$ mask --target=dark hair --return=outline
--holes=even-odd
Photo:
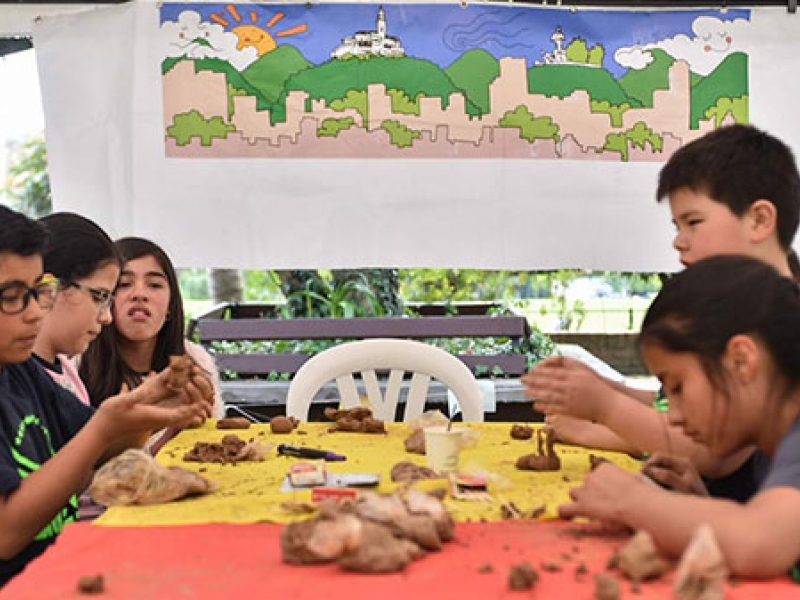
[[[42,255],[47,242],[48,235],[44,227],[36,221],[29,218],[22,213],[13,210],[0,204],[0,252],[7,252],[21,256]]]
[[[120,265],[120,257],[110,237],[94,222],[77,214],[62,212],[43,217],[39,220],[46,228],[50,236],[43,258],[44,262],[44,271],[53,275],[65,284],[73,283],[94,273],[97,269],[109,264]]]
[[[763,199],[772,202],[777,212],[777,230],[779,245],[789,253],[800,221],[800,175],[791,149],[778,139],[752,126],[737,124],[719,128],[678,149],[661,169],[656,196],[659,201],[681,188],[705,193],[712,199],[727,206],[736,215],[741,217],[756,200]]]
[[[800,290],[795,282],[781,275],[771,266],[751,257],[732,255],[721,255],[699,261],[667,281],[645,315],[639,339],[640,346],[654,343],[668,351],[693,353],[698,357],[709,379],[718,387],[723,387],[721,360],[732,337],[741,334],[754,335],[768,350],[789,387],[800,385]]]
[[[129,261],[149,256],[154,257],[166,276],[170,292],[168,308],[168,317],[157,336],[157,340],[150,368],[158,372],[167,367],[170,355],[181,355],[185,353],[185,333],[184,314],[177,276],[174,268],[168,256],[158,245],[146,239],[135,237],[127,237],[116,241],[115,246],[119,252],[123,267]],[[142,380],[142,376],[125,363],[119,350],[119,333],[114,325],[104,328],[99,336],[92,342],[82,358],[80,368],[80,374],[85,383],[93,405],[97,406],[107,398],[119,393],[123,382],[130,388],[138,386]]]

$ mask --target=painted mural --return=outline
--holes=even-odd
[[[750,11],[577,11],[516,5],[372,4],[218,4],[164,3],[160,12],[164,56],[161,65],[163,87],[165,144],[167,157],[234,158],[555,159],[626,161],[662,161],[683,144],[724,123],[748,121],[748,56],[743,34],[750,25]]]

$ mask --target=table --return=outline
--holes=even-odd
[[[387,424],[387,435],[329,432],[330,423],[305,423],[291,434],[273,435],[268,425],[255,425],[247,430],[216,430],[212,424],[183,432],[164,447],[157,457],[163,465],[177,465],[199,471],[219,487],[214,494],[173,503],[153,506],[114,507],[97,521],[100,525],[130,526],[179,525],[216,523],[291,522],[296,516],[281,509],[281,503],[288,501],[310,502],[311,491],[281,492],[280,488],[290,466],[299,459],[278,456],[274,450],[264,462],[242,462],[235,465],[188,463],[182,457],[199,441],[220,441],[224,435],[233,433],[244,439],[255,439],[268,444],[290,444],[330,450],[348,456],[348,461],[327,463],[329,470],[337,473],[360,472],[379,473],[382,481],[377,491],[388,493],[396,489],[389,476],[390,468],[398,462],[408,459],[424,466],[426,457],[405,452],[403,442],[411,431],[407,425],[400,423]],[[536,451],[536,440],[521,441],[510,438],[511,423],[469,423],[456,426],[467,426],[478,438],[474,446],[463,450],[461,458],[462,472],[493,475],[491,485],[496,502],[487,503],[446,500],[456,521],[501,520],[501,502],[512,501],[523,511],[546,506],[545,516],[555,517],[557,506],[568,501],[568,490],[582,480],[589,469],[588,450],[570,446],[556,446],[562,461],[562,469],[557,472],[518,471],[513,464],[519,456]],[[619,453],[593,452],[632,470],[638,468],[638,462]],[[446,480],[432,480],[426,487],[446,486]]]
[[[275,524],[220,524],[165,527],[105,527],[83,523],[69,525],[54,546],[0,592],[1,600],[58,600],[93,597],[76,593],[76,583],[81,576],[103,573],[106,586],[101,600],[213,600],[274,598],[284,600],[353,600],[359,598],[380,598],[384,600],[429,599],[553,599],[590,600],[594,598],[593,574],[604,570],[608,559],[623,539],[592,535],[592,528],[556,520],[456,524],[456,539],[441,552],[433,553],[410,565],[404,572],[384,575],[347,574],[334,565],[307,567],[288,566],[281,562],[278,538],[282,526]],[[798,586],[785,579],[768,583],[743,583],[728,588],[727,600],[785,600],[798,597]],[[507,581],[510,566],[528,560],[541,574],[534,593],[509,591]],[[639,594],[633,594],[629,582],[621,583],[622,599],[665,600],[672,598],[670,574],[665,581],[641,584]],[[547,559],[562,568],[555,572],[544,571],[540,565]],[[576,569],[582,563],[587,567],[586,575],[576,575]]]
[[[113,508],[97,522],[70,524],[52,547],[0,592],[0,600],[41,600],[86,597],[75,590],[79,577],[101,573],[106,585],[103,600],[179,599],[214,600],[233,598],[346,599],[381,596],[386,600],[414,598],[531,598],[531,592],[512,592],[507,584],[509,569],[526,560],[541,573],[532,597],[588,600],[594,597],[593,574],[606,570],[608,559],[627,538],[601,531],[596,524],[564,522],[556,519],[501,521],[497,503],[470,503],[449,501],[457,521],[455,539],[440,552],[429,554],[398,574],[372,575],[345,573],[336,565],[293,567],[281,562],[279,540],[283,522],[293,519],[271,505],[275,503],[274,486],[290,464],[288,459],[276,458],[253,465],[201,465],[181,462],[182,452],[199,439],[208,440],[226,433],[207,427],[182,433],[166,447],[160,461],[200,469],[220,485],[217,495],[162,506]],[[521,502],[523,508],[539,503],[555,506],[588,469],[587,450],[566,447],[561,450],[563,469],[557,473],[527,473],[514,470],[513,458],[530,450],[530,444],[509,439],[509,424],[482,424],[472,427],[481,434],[480,443],[464,452],[465,467],[475,464],[498,474],[498,491],[503,497]],[[357,434],[326,434],[324,425],[302,425],[301,432],[281,439],[350,454],[348,462],[334,465],[340,471],[367,469],[385,473],[398,456],[408,458],[400,449],[407,430],[401,425],[391,425],[387,436],[374,437]],[[727,599],[780,600],[798,597],[799,587],[786,579],[766,583],[742,582],[728,588]],[[643,584],[634,596],[629,582],[621,582],[622,596],[646,600],[671,598],[671,575],[657,582]],[[262,427],[249,430],[253,437],[272,442],[276,439]],[[601,453],[624,466],[635,468],[635,462],[620,455]],[[384,480],[381,491],[393,487]]]

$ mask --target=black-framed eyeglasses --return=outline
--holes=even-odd
[[[16,315],[26,310],[32,298],[36,300],[41,309],[50,310],[54,303],[58,290],[58,281],[51,276],[45,276],[39,283],[31,287],[20,281],[11,282],[0,286],[0,312],[9,315]]]
[[[76,282],[68,282],[64,287],[74,287],[90,294],[94,302],[97,306],[99,312],[110,310],[115,298],[114,292],[106,289],[92,287]]]

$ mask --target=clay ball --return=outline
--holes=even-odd
[[[284,416],[275,416],[270,421],[270,425],[272,433],[277,434],[287,434],[292,432],[296,424],[289,418]]]

